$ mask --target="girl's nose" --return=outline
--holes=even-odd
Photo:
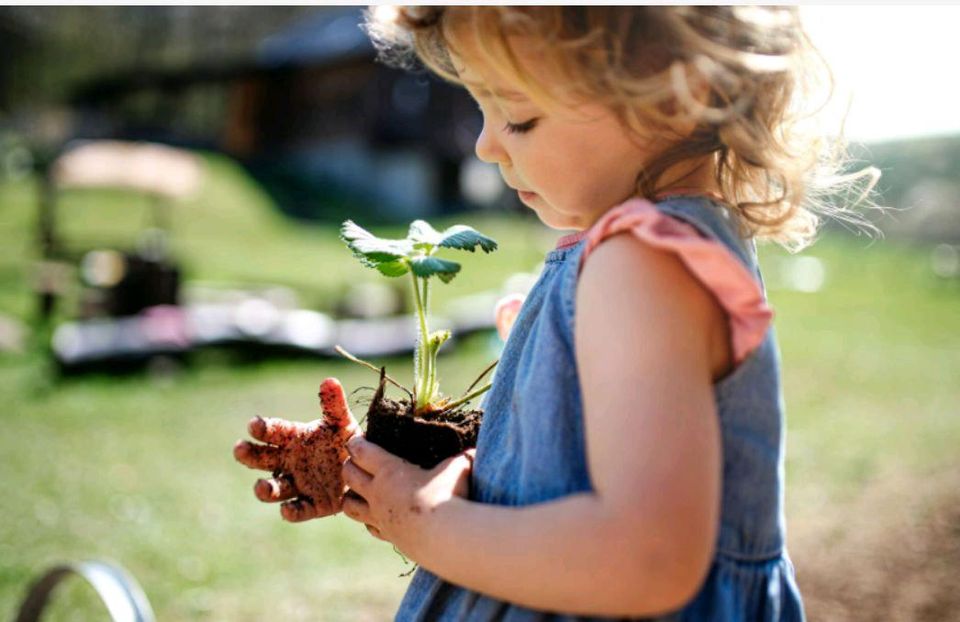
[[[488,163],[502,165],[509,164],[509,158],[501,143],[497,138],[495,132],[488,121],[484,121],[482,129],[476,141],[475,148],[475,152],[479,160]]]

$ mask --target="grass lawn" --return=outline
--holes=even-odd
[[[409,579],[397,577],[410,568],[390,547],[370,537],[361,525],[340,516],[295,526],[280,521],[277,508],[256,502],[251,489],[257,474],[233,462],[230,448],[254,413],[306,420],[317,417],[316,386],[325,376],[338,376],[347,387],[371,386],[374,374],[348,362],[322,360],[242,363],[209,358],[170,381],[158,382],[145,375],[83,377],[52,385],[44,380],[44,360],[34,352],[0,355],[0,384],[3,388],[0,496],[0,617],[11,618],[28,584],[41,570],[63,559],[110,558],[124,565],[141,582],[160,620],[216,619],[229,620],[299,619],[378,620],[390,618]],[[782,288],[787,253],[765,246],[761,254],[782,351],[788,422],[788,522],[800,531],[821,512],[843,507],[890,474],[916,480],[957,465],[955,449],[960,443],[960,287],[936,281],[928,267],[929,249],[829,235],[803,255],[818,257],[825,268],[825,286],[815,294]],[[293,224],[271,210],[268,201],[240,171],[223,159],[209,158],[210,178],[201,197],[175,210],[176,251],[187,262],[189,278],[212,281],[282,282],[298,288],[306,305],[323,308],[345,282],[378,278],[353,260],[337,240],[335,229]],[[452,298],[500,285],[510,272],[533,270],[557,236],[529,219],[478,215],[460,218],[502,242],[500,251],[484,258],[463,254],[464,272],[451,285],[434,289],[436,309]],[[32,307],[26,284],[32,248],[33,185],[23,181],[0,186],[0,311],[26,319]],[[72,196],[64,214],[78,239],[135,230],[144,215],[116,208],[126,197],[108,192]],[[441,359],[441,385],[455,393],[498,353],[493,336],[479,335],[457,344],[456,351]],[[59,592],[48,620],[91,620],[101,613],[90,590],[78,582]],[[409,360],[384,360],[395,376],[410,378]]]

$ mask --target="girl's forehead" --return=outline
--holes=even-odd
[[[561,95],[564,81],[558,78],[555,69],[547,59],[543,46],[528,37],[512,35],[507,37],[505,42],[509,47],[509,51],[519,65],[520,75],[507,63],[491,58],[473,36],[467,35],[454,37],[448,49],[449,57],[459,79],[476,97],[520,104],[532,104],[543,110],[564,109],[570,104]]]
[[[459,78],[469,90],[479,96],[496,98],[516,102],[527,102],[531,100],[526,87],[517,77],[509,75],[497,70],[492,63],[475,51],[471,51],[469,56],[450,49],[450,57],[454,68]],[[529,72],[529,65],[525,62],[525,69]]]
[[[529,101],[529,97],[522,92],[511,89],[479,82],[465,81],[464,82],[469,88],[479,96],[484,97],[491,97],[516,102],[524,102]]]
[[[505,95],[510,94],[522,96],[522,91],[516,85],[512,84],[510,79],[498,73],[495,68],[475,54],[468,57],[463,56],[451,50],[450,55],[454,69],[462,82],[472,90],[480,93],[489,94]]]

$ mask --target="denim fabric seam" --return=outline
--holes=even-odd
[[[686,195],[680,194],[678,195],[667,195],[658,198],[654,205],[657,205],[673,201],[688,202],[699,200],[704,201],[720,208],[726,215],[721,214],[721,219],[725,220],[738,219],[736,212],[730,206],[707,195]]]
[[[785,548],[781,546],[774,549],[770,552],[764,552],[749,554],[734,552],[722,547],[717,547],[715,550],[716,557],[735,562],[744,562],[760,564],[778,561],[783,559],[787,559],[784,554]]]
[[[567,280],[562,284],[563,290],[562,299],[569,331],[568,334],[572,336],[575,342],[576,328],[576,297],[580,271],[579,267],[582,252],[577,258],[576,265],[571,266],[565,276]],[[585,240],[581,240],[577,245],[571,247],[571,250],[579,248],[586,244]],[[570,345],[576,357],[576,351],[575,344]]]
[[[545,264],[556,263],[560,263],[564,262],[568,254],[582,244],[584,240],[582,240],[571,246],[551,250],[546,255],[544,261]]]

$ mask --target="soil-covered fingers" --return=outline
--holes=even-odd
[[[349,409],[343,387],[337,378],[330,377],[325,379],[320,385],[319,394],[323,415],[323,420],[326,425],[353,432],[354,428],[358,428],[358,424]]]
[[[304,432],[305,428],[303,424],[279,418],[254,416],[248,423],[248,430],[252,437],[263,442],[282,447],[287,446],[291,441]]]
[[[247,441],[241,440],[234,445],[233,453],[236,460],[250,468],[271,471],[277,470],[281,466],[282,458],[280,449],[269,445],[263,445],[251,443]]]
[[[337,509],[331,507],[326,503],[313,501],[307,498],[301,497],[296,499],[285,501],[280,505],[281,517],[289,522],[301,522],[316,518],[324,517],[336,513]]]
[[[270,479],[258,479],[254,487],[255,496],[261,501],[266,502],[274,502],[286,500],[296,497],[299,493],[295,486],[291,477],[284,475]]]

